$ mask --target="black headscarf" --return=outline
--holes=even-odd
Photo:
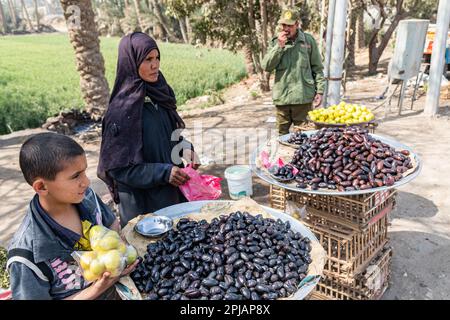
[[[125,167],[135,164],[143,163],[142,111],[146,95],[150,98],[154,104],[167,109],[176,128],[184,128],[185,124],[176,111],[176,99],[173,90],[167,83],[162,73],[159,72],[157,83],[149,83],[140,78],[138,71],[140,65],[153,49],[157,49],[159,58],[160,53],[156,43],[149,35],[139,32],[135,32],[122,38],[119,45],[118,59],[115,83],[110,99],[108,109],[102,122],[102,138],[99,163],[97,173],[99,178],[107,184],[115,202],[119,202],[114,182],[107,173],[108,170]]]

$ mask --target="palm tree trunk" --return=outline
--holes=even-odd
[[[163,16],[162,10],[160,6],[160,3],[156,0],[152,0],[155,16],[157,17],[158,21],[163,28],[166,33],[167,33],[169,40],[176,40],[176,37],[172,31],[170,27],[169,27],[164,15]]]
[[[8,0],[9,10],[14,29],[17,28],[17,18],[15,5],[12,0]]]
[[[180,18],[178,18],[179,25],[182,36],[185,43],[189,43],[189,40],[187,35],[187,31],[186,29],[184,17]]]
[[[105,75],[104,59],[100,51],[100,43],[99,36],[95,20],[95,16],[90,0],[60,0],[66,21],[68,22],[68,30],[70,41],[75,51],[77,70],[80,74],[80,82],[81,92],[88,112],[92,114],[94,119],[99,119],[107,109],[109,97],[109,87]],[[69,9],[71,6],[78,7],[80,12],[75,12]],[[73,25],[69,25],[71,21],[78,22]]]
[[[36,24],[36,28],[39,33],[40,30],[40,23],[39,18],[38,7],[37,0],[33,0],[34,4],[35,12]]]
[[[187,37],[189,41],[192,41],[193,37],[192,39],[192,28],[189,17],[187,15],[185,18],[185,23],[186,27]]]
[[[250,76],[256,74],[253,59],[251,47],[248,45],[244,45],[243,49],[245,61],[246,69],[248,75]]]
[[[2,33],[8,33],[8,27],[6,19],[4,12],[2,3],[0,2],[0,21],[2,29]]]
[[[137,18],[139,27],[142,32],[144,32],[144,28],[142,16],[141,10],[139,5],[139,1],[137,0],[133,0],[134,5]]]
[[[266,50],[268,42],[267,17],[267,4],[266,0],[260,0],[260,4],[261,22],[262,38],[262,42],[261,47],[263,57],[266,53]]]
[[[28,23],[30,30],[30,31],[34,31],[34,28],[29,15],[28,12],[28,11],[25,5],[24,0],[19,0],[21,1],[21,5],[22,7],[23,13]]]
[[[361,49],[366,47],[365,42],[365,38],[364,19],[364,8],[361,4],[361,6],[357,8],[357,14],[356,12],[357,18],[356,34],[357,40],[357,49]]]
[[[355,65],[355,54],[356,24],[356,20],[357,18],[356,13],[357,13],[354,8],[355,6],[355,1],[351,1],[351,4],[349,10],[349,21],[347,29],[347,52],[345,64],[346,66],[346,70],[347,70],[354,67]]]
[[[270,87],[268,79],[261,65],[261,60],[259,50],[255,50],[255,47],[261,46],[257,42],[254,46],[250,47],[252,54],[252,58],[256,72],[258,75],[260,86],[261,91],[266,92],[270,90]],[[256,25],[254,16],[254,12],[253,8],[254,2],[253,0],[248,0],[247,9],[247,14],[250,28],[256,35]]]

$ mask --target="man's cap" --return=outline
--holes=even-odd
[[[292,8],[288,8],[284,10],[283,10],[280,18],[278,22],[279,24],[294,25],[298,20],[299,22],[299,14],[297,10]]]

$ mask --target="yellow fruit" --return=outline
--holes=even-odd
[[[95,275],[91,272],[88,270],[87,270],[83,272],[83,276],[84,278],[87,282],[91,282],[97,280],[99,277]]]
[[[94,251],[90,251],[83,253],[80,258],[80,264],[84,271],[85,270],[89,270],[91,262],[95,259],[96,259],[97,255]]]
[[[117,248],[117,249],[122,255],[126,254],[127,250],[127,246],[122,242],[120,242]]]
[[[103,236],[106,237],[115,237],[119,239],[121,239],[119,234],[116,231],[110,230]]]
[[[127,254],[126,252],[127,260],[127,265],[129,265],[136,261],[138,255],[136,250],[133,246],[129,245],[127,247]]]
[[[91,242],[101,238],[107,231],[108,230],[104,227],[100,225],[94,225],[96,226],[92,226],[89,231],[89,238]]]
[[[100,259],[104,264],[106,268],[106,272],[107,271],[112,273],[120,269],[121,265],[122,265],[120,252],[117,250],[110,250],[102,255]]]
[[[120,241],[119,239],[113,236],[110,236],[106,237],[106,236],[99,240],[98,244],[98,248],[101,250],[106,251],[116,249],[118,248]]]
[[[89,271],[93,274],[99,277],[105,272],[105,266],[99,259],[95,259],[91,262],[90,266]]]
[[[98,253],[105,251],[100,246],[100,238],[99,240],[95,240],[90,242],[92,250],[93,250]]]

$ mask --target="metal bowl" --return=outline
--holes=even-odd
[[[307,120],[313,123],[316,127],[321,128],[328,127],[332,127],[345,128],[351,126],[358,126],[362,127],[375,126],[378,124],[374,121],[376,120],[365,121],[367,122],[351,123],[335,123],[335,124],[324,122],[320,122],[311,120],[309,116],[307,116]]]
[[[160,237],[170,230],[173,226],[173,222],[171,218],[164,216],[151,216],[143,219],[136,224],[134,229],[138,233],[144,236],[149,237]]]
[[[291,179],[287,178],[283,178],[275,175],[270,171],[272,168],[268,170],[269,172],[270,177],[271,177],[276,180],[280,182],[288,182],[294,180],[294,177],[290,178]],[[279,167],[277,166],[276,166],[277,168]]]

